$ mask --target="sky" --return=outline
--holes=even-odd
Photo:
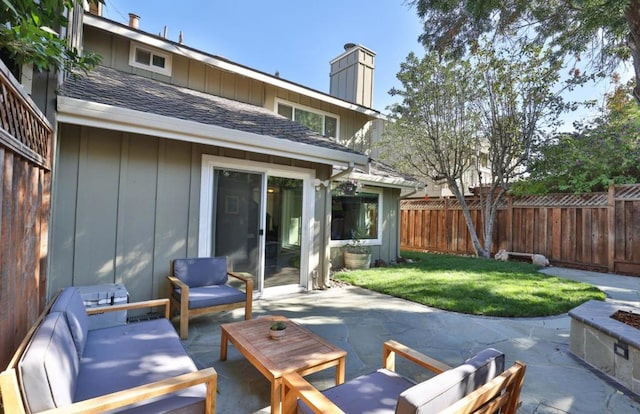
[[[183,32],[184,44],[207,53],[220,56],[260,71],[272,74],[278,71],[281,78],[327,93],[329,89],[329,62],[343,52],[345,43],[360,44],[376,52],[373,107],[386,114],[385,108],[398,100],[387,93],[391,88],[401,86],[395,75],[411,50],[421,57],[425,50],[417,40],[422,31],[422,23],[406,0],[324,0],[320,1],[290,0],[255,0],[233,1],[207,0],[107,0],[102,13],[105,17],[124,24],[128,23],[130,12],[140,16],[140,29],[153,34],[162,34],[166,25],[169,40],[178,41],[179,31]],[[588,85],[572,95],[572,99],[601,99],[604,92],[612,89],[606,81],[595,85]],[[582,111],[565,116],[565,130],[570,130],[572,121],[594,114]]]

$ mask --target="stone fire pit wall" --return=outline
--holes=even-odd
[[[636,395],[640,395],[640,330],[611,318],[614,313],[619,310],[635,313],[640,313],[640,309],[634,307],[618,305],[609,302],[589,301],[575,308],[568,313],[571,318],[570,341],[570,351],[576,356],[603,373],[607,375]]]

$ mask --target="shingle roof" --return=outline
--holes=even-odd
[[[86,76],[75,79],[71,78],[64,82],[58,93],[62,96],[180,119],[293,141],[354,154],[362,154],[341,145],[295,122],[289,120],[265,108],[216,96],[106,67],[98,66]]]
[[[423,187],[424,183],[420,181],[417,177],[398,171],[393,167],[371,158],[367,170],[356,167],[350,176],[374,184],[379,184],[382,186],[389,185],[410,188]],[[346,168],[334,166],[333,174],[339,173]]]

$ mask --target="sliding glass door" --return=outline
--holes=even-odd
[[[302,235],[303,189],[303,180],[269,176],[267,187],[266,238],[265,252],[266,262],[264,284],[265,288],[293,284],[299,284],[300,278]]]
[[[280,290],[284,287],[296,289],[308,286],[307,278],[311,245],[310,237],[312,225],[313,203],[309,199],[312,174],[284,167],[276,169],[271,165],[246,161],[241,163],[218,157],[204,156],[203,162],[199,256],[226,256],[231,270],[252,276],[255,289],[261,292]]]
[[[229,266],[233,271],[249,273],[256,281],[261,272],[260,251],[262,190],[263,174],[223,169],[214,169],[213,176],[213,186],[214,202],[212,212],[212,256],[227,256]]]

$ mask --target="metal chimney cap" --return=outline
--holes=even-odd
[[[344,46],[344,50],[346,51],[353,48],[357,46],[355,43],[346,43]]]

